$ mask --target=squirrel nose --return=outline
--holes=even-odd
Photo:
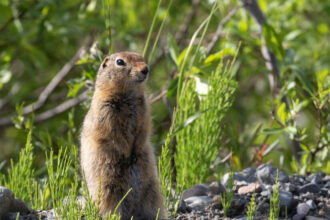
[[[149,70],[148,66],[145,66],[141,71],[142,74],[147,75],[149,71]]]

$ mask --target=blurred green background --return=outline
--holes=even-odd
[[[291,173],[298,172],[303,174],[321,170],[330,174],[329,132],[330,48],[329,42],[330,14],[330,1],[304,0],[269,0],[257,1],[271,28],[263,30],[267,45],[277,56],[280,75],[277,94],[273,94],[269,81],[270,72],[266,67],[261,51],[262,43],[259,26],[248,11],[241,6],[243,1],[222,0],[218,2],[220,6],[212,18],[204,39],[201,45],[206,49],[214,36],[220,22],[234,9],[239,7],[237,11],[224,25],[218,40],[210,53],[215,54],[226,47],[236,49],[241,44],[233,69],[238,85],[234,103],[224,119],[222,132],[219,140],[222,146],[215,164],[217,175],[221,175],[230,161],[222,161],[232,151],[232,169],[239,170],[262,163],[269,162]],[[19,152],[26,142],[26,121],[58,106],[65,101],[75,98],[93,84],[98,67],[102,60],[109,52],[109,38],[105,23],[107,8],[103,1],[93,0],[80,1],[76,0],[0,0],[0,172],[4,172],[10,164],[10,158],[16,160]],[[146,59],[152,69],[148,84],[148,94],[152,99],[162,93],[164,87],[171,81],[176,69],[171,61],[169,40],[173,37],[180,51],[187,47],[193,34],[204,19],[210,14],[214,0],[175,0],[164,23],[164,29],[160,35],[158,45],[149,60],[151,46],[146,53]],[[156,0],[136,1],[110,0],[110,23],[115,52],[126,50],[142,53],[158,3]],[[46,151],[53,148],[55,152],[62,146],[79,145],[79,134],[83,118],[89,106],[89,99],[62,113],[34,124],[33,143],[35,147],[37,175],[42,176],[46,173],[44,165]],[[153,133],[152,143],[158,156],[171,123],[171,112],[175,105],[175,97],[171,94],[164,103],[162,98],[152,104]],[[23,117],[16,117],[21,109],[36,101],[46,86],[73,57],[83,45],[87,45],[87,53],[78,59],[65,77],[61,80],[41,106],[32,114],[28,114]],[[162,21],[165,17],[169,1],[163,0],[156,15],[155,26],[151,36],[151,45],[155,40]],[[292,151],[292,142],[293,138],[299,143],[300,151],[295,157]],[[286,107],[282,105],[284,96],[290,104]],[[14,116],[15,125],[9,121]]]

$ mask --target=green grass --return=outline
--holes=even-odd
[[[32,208],[41,207],[46,203],[43,200],[43,193],[40,192],[41,185],[33,178],[35,171],[32,166],[34,159],[33,149],[35,149],[31,143],[32,130],[31,129],[28,133],[25,147],[20,152],[18,161],[16,163],[12,158],[10,167],[8,170],[8,175],[6,176],[2,175],[0,179],[0,185],[3,185],[12,190],[15,196],[29,203]]]
[[[210,21],[218,6],[215,2],[209,15],[200,25],[193,35],[187,48],[183,50],[179,55],[173,48],[173,59],[179,71],[176,87],[177,91],[176,101],[177,101],[170,130],[165,141],[159,161],[159,167],[162,192],[165,198],[166,206],[175,213],[178,206],[180,196],[183,190],[192,186],[195,184],[205,182],[212,174],[211,167],[221,147],[219,139],[223,117],[230,107],[234,99],[234,95],[237,85],[232,79],[231,69],[231,65],[223,62],[224,54],[230,55],[234,56],[233,63],[237,54],[237,50],[230,54],[224,49],[221,56],[211,55],[207,57],[205,54],[205,49],[201,46]],[[172,196],[168,189],[175,186],[176,195]],[[197,45],[193,45],[200,33],[201,34]],[[207,87],[206,91],[201,91],[200,86]],[[177,176],[172,176],[174,171]],[[171,200],[172,206],[169,205]]]
[[[74,145],[67,148],[61,148],[56,156],[51,149],[49,153],[45,153],[48,178],[39,179],[35,176],[35,172],[31,165],[35,162],[33,150],[34,148],[31,142],[32,130],[30,130],[27,135],[25,148],[21,150],[18,161],[12,161],[7,175],[1,174],[0,184],[12,190],[15,196],[25,201],[29,207],[35,210],[45,210],[53,208],[56,216],[65,219],[80,219],[84,216],[85,219],[95,219],[99,218],[99,201],[93,202],[89,194],[86,183],[83,178],[82,185],[79,177],[78,148]],[[118,204],[116,209],[113,213],[109,213],[105,218],[111,220],[120,219],[120,216],[116,214],[117,209],[130,191],[129,190]],[[80,185],[82,191],[81,196],[86,200],[84,208],[78,200]]]
[[[229,209],[231,206],[232,201],[234,194],[234,173],[231,171],[230,170],[229,177],[227,188],[225,193],[221,195],[220,194],[221,199],[221,203],[223,208],[225,218],[226,216],[227,218],[227,213]]]
[[[277,220],[279,216],[280,206],[279,194],[278,185],[278,169],[277,171],[277,175],[275,184],[275,188],[273,190],[273,195],[271,199],[270,200],[270,213],[269,220]]]
[[[256,205],[255,200],[255,191],[254,191],[250,202],[249,203],[247,213],[246,212],[247,218],[249,220],[253,220],[255,216]]]

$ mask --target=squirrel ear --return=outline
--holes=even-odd
[[[100,72],[100,71],[106,67],[107,67],[107,64],[110,59],[109,57],[106,57],[101,64],[98,70],[98,75]]]
[[[107,62],[108,62],[110,58],[108,57],[106,57],[102,63],[101,66],[103,68],[107,67]]]

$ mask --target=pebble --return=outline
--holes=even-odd
[[[298,191],[300,193],[305,193],[307,192],[316,193],[320,192],[320,188],[317,184],[313,183],[308,183],[310,184],[306,184],[299,188]]]
[[[313,200],[309,200],[305,203],[310,207],[311,210],[315,210],[317,207],[314,201]]]
[[[198,184],[188,189],[183,191],[182,198],[184,200],[190,197],[197,196],[207,196],[208,186],[209,185],[203,184]]]
[[[306,216],[308,213],[310,209],[309,205],[305,203],[299,203],[297,207],[297,214],[301,214]]]
[[[252,167],[248,168],[247,168],[240,172],[245,178],[247,182],[251,183],[256,181],[257,180],[256,177],[256,169]]]
[[[245,185],[249,183],[254,183],[256,180],[256,169],[254,168],[247,168],[240,172],[234,172],[233,178],[235,182],[240,182],[239,186],[240,185]],[[229,177],[230,173],[226,173],[223,177],[222,182],[224,186],[226,186],[228,185]]]
[[[18,213],[16,212],[10,212],[6,213],[3,217],[3,219],[8,220],[23,220],[23,217],[21,215],[17,218]]]
[[[280,211],[282,216],[285,216],[285,212],[290,213],[291,213],[292,209],[295,207],[297,202],[293,199],[292,193],[280,190],[279,191],[280,209],[281,209]]]
[[[233,218],[236,220],[248,220],[247,216],[242,216],[244,217]]]
[[[330,188],[330,181],[327,181],[325,185],[324,184],[323,188]]]
[[[247,200],[242,197],[241,197],[237,195],[235,195],[232,200],[232,202],[230,207],[228,211],[228,216],[236,216],[241,214],[242,210],[244,210],[244,206],[249,203],[247,201]]]
[[[318,172],[314,174],[311,174],[311,175],[307,177],[307,180],[313,183],[317,183],[318,184],[322,182],[324,177],[327,175],[323,172]]]
[[[187,213],[191,212],[191,208],[188,206],[187,205],[185,201],[183,200],[181,200],[180,203],[178,210],[178,212],[182,213],[186,213],[189,212]]]
[[[306,215],[302,214],[295,214],[292,219],[293,220],[303,220],[304,219]]]
[[[219,195],[217,195],[213,197],[212,207],[215,209],[220,209],[218,210],[222,209],[221,196]]]
[[[267,191],[263,191],[259,194],[261,194],[261,196],[266,197],[268,197],[270,193]]]
[[[297,189],[297,187],[290,183],[279,183],[279,189],[280,189],[291,192],[292,193],[296,191]]]
[[[307,216],[306,215],[305,220],[328,220],[328,219],[317,217],[311,216]]]
[[[211,183],[208,188],[207,193],[208,196],[213,196],[222,194],[226,192],[226,190],[224,186],[219,182],[221,181],[215,181]]]
[[[256,183],[252,183],[246,186],[243,186],[238,189],[238,194],[246,194],[255,192],[257,193],[261,192],[262,189],[260,184]]]
[[[212,202],[214,200],[208,196],[192,196],[194,197],[190,197],[184,200],[188,205],[192,203],[199,203],[208,204]]]
[[[184,200],[186,203],[191,209],[199,211],[204,210],[205,206],[206,206],[211,203],[212,203],[213,199],[208,196],[192,196],[194,197],[190,197]]]
[[[280,170],[268,164],[263,164],[258,167],[256,173],[257,178],[260,183],[273,185],[274,184],[275,184],[277,176],[277,169],[278,171],[278,182],[289,182],[289,178],[287,174]]]

